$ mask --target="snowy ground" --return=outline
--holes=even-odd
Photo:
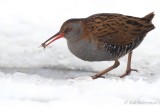
[[[107,0],[103,1],[97,0],[73,0],[65,0],[67,1],[60,0],[56,1],[50,0],[0,0],[0,68],[0,107],[36,107],[34,106],[43,107],[91,107],[105,107],[109,105],[151,105],[159,106],[160,104],[160,59],[160,30],[160,13],[159,9],[160,5],[160,0],[135,0],[131,1],[127,0]],[[85,62],[72,55],[68,50],[64,38],[54,43],[44,51],[42,48],[37,48],[40,44],[59,30],[59,28],[64,21],[70,18],[86,17],[96,13],[120,13],[140,17],[144,16],[152,11],[156,14],[153,22],[157,28],[149,33],[141,45],[134,51],[133,56],[132,67],[139,70],[139,72],[132,72],[131,75],[121,79],[117,77],[125,71],[127,57],[122,58],[120,67],[105,75],[105,79],[101,78],[93,81],[89,76],[94,74],[100,70],[102,70],[114,63],[112,62]],[[71,77],[78,77],[74,79],[66,79]]]

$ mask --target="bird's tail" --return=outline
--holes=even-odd
[[[150,13],[142,18],[144,19],[148,22],[151,22],[155,14],[154,13],[153,11],[152,13]]]

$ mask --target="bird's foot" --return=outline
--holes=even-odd
[[[90,77],[93,79],[102,78],[106,78],[104,76],[94,75]]]
[[[138,70],[136,69],[130,69],[126,70],[126,71],[122,76],[121,74],[120,78],[126,77],[124,76],[130,75],[131,71],[135,71],[138,72]]]

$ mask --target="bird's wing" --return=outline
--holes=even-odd
[[[89,21],[88,26],[87,26],[90,31],[89,31],[91,36],[94,36],[95,40],[97,40],[106,43],[114,45],[126,45],[133,42],[137,37],[147,35],[145,34],[154,28],[154,26],[149,22],[148,22],[143,18],[138,18],[130,16],[126,16],[118,14],[108,14],[106,15],[101,15],[89,16],[91,17]]]

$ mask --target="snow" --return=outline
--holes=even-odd
[[[39,73],[30,75],[28,74],[16,72],[17,73],[11,74],[7,74],[1,73],[0,80],[1,87],[0,90],[1,94],[0,98],[1,104],[7,106],[11,104],[11,105],[26,106],[26,107],[32,105],[42,105],[40,106],[46,105],[50,107],[56,106],[60,107],[67,106],[79,106],[77,107],[84,106],[90,106],[97,107],[100,105],[104,107],[109,104],[114,104],[114,103],[122,105],[126,102],[133,101],[159,102],[159,95],[160,81],[155,82],[150,84],[146,82],[141,79],[134,81],[130,79],[123,79],[113,78],[92,80],[92,79],[86,77],[74,79],[60,80],[56,80],[37,75]]]
[[[61,107],[67,106],[74,107],[74,106],[83,107],[89,106],[96,107],[105,107],[108,105],[130,106],[131,105],[142,106],[146,105],[151,106],[158,106],[160,103],[160,92],[159,94],[160,86],[160,48],[159,50],[160,44],[159,42],[160,38],[159,33],[160,14],[159,10],[160,2],[159,0],[135,0],[131,1],[127,0],[107,0],[103,1],[95,0],[69,0],[65,1],[61,0],[56,1],[50,0],[0,0],[0,68],[0,107],[26,107],[30,106],[47,107],[54,107],[52,106]],[[155,25],[156,29],[148,33],[148,35],[140,46],[133,52],[132,67],[139,70],[139,72],[132,72],[131,75],[121,79],[117,77],[125,71],[127,57],[120,59],[121,65],[116,69],[105,75],[106,79],[102,78],[93,81],[89,76],[112,65],[114,62],[86,62],[79,59],[70,53],[67,47],[65,38],[53,43],[49,47],[44,50],[37,47],[44,41],[57,32],[64,21],[70,18],[76,18],[85,17],[97,13],[118,13],[140,17],[154,11],[155,15],[153,22]],[[78,77],[74,79],[68,79],[71,77]]]

